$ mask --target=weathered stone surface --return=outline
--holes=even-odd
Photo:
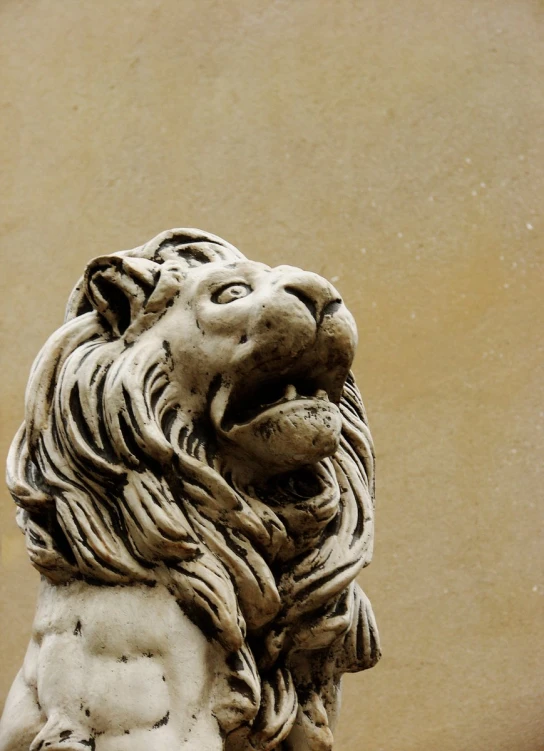
[[[49,339],[35,362],[28,386],[25,421],[13,443],[8,463],[8,479],[31,560],[43,577],[28,654],[7,701],[0,732],[0,750],[115,751],[291,749],[317,751],[331,749],[342,673],[372,667],[379,657],[378,637],[370,603],[353,579],[371,559],[373,532],[373,452],[362,402],[350,371],[357,339],[355,323],[334,287],[318,275],[288,266],[273,268],[249,260],[222,239],[196,229],[166,231],[140,248],[93,259],[69,300],[65,325]]]

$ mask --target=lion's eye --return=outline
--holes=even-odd
[[[252,288],[248,285],[241,283],[235,283],[223,287],[212,295],[212,302],[219,304],[226,304],[248,296],[252,292]]]

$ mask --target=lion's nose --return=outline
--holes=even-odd
[[[283,281],[283,291],[298,298],[306,307],[319,326],[325,317],[334,315],[343,303],[337,292],[329,282],[318,275],[311,273],[300,272],[290,278],[288,274]]]

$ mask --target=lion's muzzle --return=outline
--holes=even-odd
[[[253,292],[255,303],[232,370],[215,396],[211,408],[212,419],[229,453],[242,452],[245,461],[249,455],[261,467],[272,473],[314,463],[337,451],[341,428],[341,418],[337,406],[354,354],[357,336],[354,321],[335,288],[321,276],[288,266],[281,266],[271,270]]]

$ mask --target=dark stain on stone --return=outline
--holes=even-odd
[[[169,720],[169,715],[170,715],[169,711],[168,711],[165,716],[153,725],[153,729],[157,729],[168,724]]]

